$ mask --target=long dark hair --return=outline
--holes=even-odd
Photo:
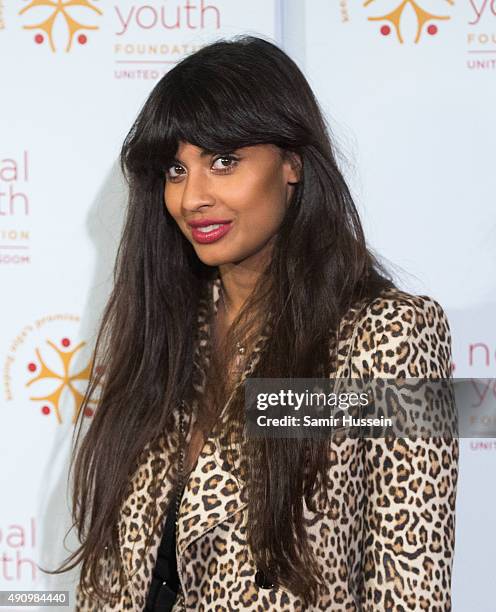
[[[394,283],[366,245],[358,213],[335,158],[328,127],[310,87],[296,63],[273,43],[250,35],[212,43],[181,61],[158,82],[141,110],[122,147],[121,165],[129,184],[129,207],[115,265],[113,291],[106,307],[97,338],[94,361],[104,372],[93,368],[81,415],[95,388],[101,384],[100,400],[90,427],[70,467],[74,467],[73,512],[81,545],[62,566],[66,571],[82,561],[82,585],[102,594],[98,562],[107,543],[118,562],[115,528],[126,488],[143,448],[169,427],[172,412],[190,392],[195,344],[194,330],[199,297],[218,271],[201,262],[164,205],[165,170],[171,163],[181,140],[215,152],[229,152],[248,145],[272,143],[284,154],[297,153],[301,160],[301,176],[274,245],[271,261],[228,335],[230,347],[255,321],[265,322],[259,313],[271,311],[272,328],[254,374],[258,377],[329,377],[329,342],[345,312],[359,300],[374,296]],[[248,491],[248,542],[257,566],[308,603],[317,600],[319,573],[309,545],[303,519],[303,499],[310,500],[317,482],[325,483],[330,459],[323,440],[242,439],[244,420],[243,394],[240,389],[229,404],[230,445],[234,435],[241,444],[244,470],[238,474]],[[219,369],[212,374],[224,394],[228,390]]]

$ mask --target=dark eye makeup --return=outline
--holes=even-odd
[[[221,159],[222,161],[229,160],[231,165],[215,168],[214,169],[216,174],[226,174],[230,173],[240,160],[239,156],[235,155],[231,153],[216,154],[212,161],[212,166]],[[174,175],[170,175],[170,170],[173,169],[177,172],[178,169],[185,170],[182,164],[178,159],[174,159],[166,169],[165,174],[168,180],[174,181],[180,177],[182,173]]]

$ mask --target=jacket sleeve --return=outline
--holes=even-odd
[[[75,606],[72,612],[101,612],[103,609],[101,605],[95,600],[89,597],[84,595],[82,591],[79,582],[76,586],[75,595]]]
[[[363,527],[361,609],[367,612],[427,610],[434,612],[451,610],[451,579],[455,540],[455,509],[458,468],[459,444],[457,435],[409,437],[390,436],[363,439],[365,491],[365,513]],[[411,296],[411,300],[406,300],[391,307],[394,317],[388,317],[377,327],[364,363],[371,378],[418,377],[422,379],[451,378],[451,339],[448,321],[440,305],[428,296]],[[427,403],[420,409],[427,410]]]
[[[81,586],[81,575],[75,590],[75,606],[72,612],[119,612],[126,609],[130,610],[133,608],[131,596],[127,585],[122,588],[119,584],[119,573],[107,548],[105,548],[105,552],[99,562],[104,574],[104,583],[106,588],[109,589],[112,595],[108,601],[104,601],[96,596],[91,587],[89,587],[89,593],[83,593]]]
[[[119,612],[126,609],[129,610],[133,609],[133,605],[131,596],[127,587],[124,587],[118,594],[114,596],[114,600],[110,602],[105,602],[91,595],[91,593],[87,595],[83,594],[80,583],[77,583],[75,591],[75,607],[73,608],[73,612]]]

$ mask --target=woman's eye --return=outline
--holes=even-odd
[[[182,167],[176,164],[172,164],[174,165],[169,166],[167,170],[166,169],[166,174],[168,178],[176,178],[181,175]],[[179,169],[179,175],[178,172],[177,172]]]
[[[238,160],[234,156],[230,155],[221,155],[215,159],[212,167],[217,170],[225,171],[229,171],[237,164]]]

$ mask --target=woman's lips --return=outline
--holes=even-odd
[[[228,233],[231,228],[231,222],[225,223],[208,226],[201,228],[199,227],[195,228],[191,228],[192,236],[195,241],[201,244],[205,244],[214,242],[218,240]]]

